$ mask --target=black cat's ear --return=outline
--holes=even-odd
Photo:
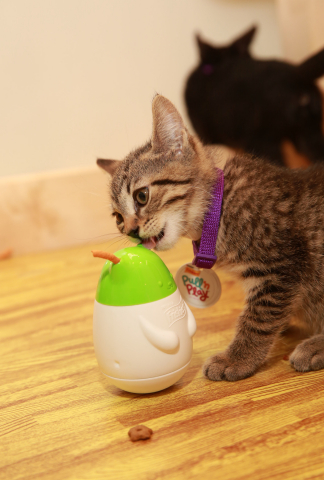
[[[200,57],[202,63],[209,63],[215,56],[215,52],[217,49],[209,44],[204,42],[201,38],[199,34],[196,34],[196,39],[199,51]]]
[[[235,50],[239,55],[244,55],[249,54],[249,48],[252,40],[257,30],[257,26],[253,26],[245,33],[234,41],[230,46],[231,50]]]
[[[108,172],[111,176],[113,176],[117,168],[120,163],[118,160],[98,159],[97,160],[97,165],[101,168]]]
[[[312,81],[324,75],[324,48],[314,55],[306,60],[297,67],[298,74],[308,81]]]
[[[181,117],[177,110],[171,102],[161,95],[156,95],[153,100],[152,104],[153,122],[153,129],[151,142],[152,144],[153,151],[158,152],[165,152],[173,150],[177,154],[181,154],[188,143],[188,133]]]

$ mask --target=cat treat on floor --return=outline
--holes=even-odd
[[[128,434],[132,442],[134,442],[140,440],[145,440],[150,439],[153,433],[153,430],[149,428],[144,425],[136,425],[138,426],[133,427],[129,430]]]

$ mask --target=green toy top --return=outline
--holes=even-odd
[[[168,296],[175,292],[177,287],[171,273],[158,255],[142,246],[130,247],[115,252],[115,255],[121,260],[117,265],[108,260],[103,267],[99,281],[96,294],[96,300],[100,303],[105,305],[120,306],[126,306],[144,304],[159,300]]]

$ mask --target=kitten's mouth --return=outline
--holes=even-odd
[[[141,242],[144,247],[148,249],[152,249],[156,247],[157,244],[161,241],[164,236],[164,229],[166,228],[163,228],[157,236],[155,236],[147,238],[142,239],[142,242]]]

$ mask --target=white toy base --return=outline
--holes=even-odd
[[[162,390],[166,389],[174,384],[182,377],[189,366],[190,362],[188,362],[185,366],[175,371],[168,374],[156,377],[144,379],[138,379],[134,380],[130,379],[122,379],[111,377],[105,374],[104,375],[109,379],[110,383],[119,388],[123,390],[128,392],[142,394],[153,393]]]

